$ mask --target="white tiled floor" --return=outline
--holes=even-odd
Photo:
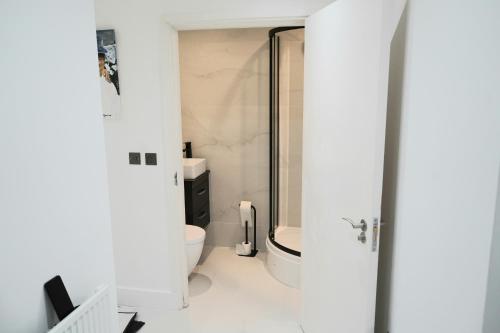
[[[265,265],[265,255],[260,253],[256,258],[240,257],[234,254],[234,248],[216,247],[208,252],[190,277],[189,285],[190,289],[190,305],[187,309],[176,312],[163,312],[144,309],[139,309],[140,317],[147,324],[139,333],[160,333],[165,332],[182,333],[303,333],[298,324],[299,308],[299,290],[288,287],[275,280],[267,271]]]
[[[281,332],[301,332],[297,325],[299,308],[299,291],[281,284],[270,275],[265,266],[265,254],[259,253],[256,258],[238,257],[232,248],[217,247],[212,249],[208,255],[195,270],[190,278],[190,316],[194,332],[199,333]],[[278,331],[278,327],[283,327],[283,330]]]

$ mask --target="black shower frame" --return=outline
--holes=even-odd
[[[270,146],[270,167],[269,180],[270,186],[269,205],[270,209],[269,220],[269,239],[272,244],[281,250],[292,255],[300,257],[301,252],[289,248],[278,243],[274,238],[274,220],[278,226],[279,216],[279,208],[277,204],[279,201],[279,99],[277,104],[274,97],[279,96],[279,37],[275,34],[285,31],[300,29],[304,29],[304,26],[289,26],[273,28],[269,32],[269,64],[270,68],[269,79],[269,98],[270,102],[269,106]],[[274,146],[274,122],[276,118],[278,126],[276,126],[277,132],[276,140],[278,140]],[[276,159],[273,158],[277,150],[278,154]],[[274,66],[276,66],[276,75],[274,75]],[[273,173],[276,169],[276,174]],[[277,185],[275,187],[275,181]]]

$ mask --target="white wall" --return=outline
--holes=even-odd
[[[170,49],[172,39],[177,39],[176,33],[170,30],[164,22],[185,25],[215,22],[225,22],[230,25],[241,20],[254,23],[260,19],[288,17],[305,17],[332,0],[297,1],[293,2],[283,0],[270,2],[263,0],[257,2],[225,0],[208,1],[190,0],[185,1],[167,0],[131,1],[95,0],[97,28],[115,28],[120,75],[121,101],[122,109],[119,117],[105,122],[107,160],[108,164],[111,208],[119,301],[127,303],[178,307],[182,305],[182,288],[186,286],[182,278],[182,244],[181,224],[183,220],[182,199],[182,182],[177,189],[172,188],[173,174],[181,168],[180,112],[175,89],[176,65],[168,56],[175,56],[175,50]],[[128,166],[128,152],[158,152],[158,167]]]
[[[162,10],[158,5],[145,6],[141,3],[126,3],[103,0],[96,0],[97,28],[115,28],[117,41],[122,107],[119,117],[105,120],[106,147],[109,176],[114,245],[119,303],[127,304],[178,308],[182,306],[182,284],[180,270],[185,248],[178,241],[183,238],[183,210],[177,196],[183,192],[182,181],[177,188],[174,183],[174,173],[179,171],[179,179],[183,179],[180,161],[182,155],[179,98],[174,82],[180,80],[171,61],[175,50],[168,49],[177,35],[160,18]],[[158,166],[144,166],[144,153],[142,165],[128,165],[128,152],[157,152]]]
[[[228,25],[233,25],[233,27],[243,27],[238,23],[245,22],[250,27],[258,27],[269,26],[267,22],[275,21],[276,26],[284,25],[283,20],[297,18],[302,19],[324,7],[334,0],[275,0],[271,1],[265,0],[256,0],[252,1],[242,0],[213,0],[209,1],[191,0],[180,1],[174,0],[162,0],[165,11],[164,13],[169,22],[184,29],[196,29],[205,28],[204,25],[208,23],[224,27]]]
[[[396,172],[396,197],[393,270],[389,325],[390,333],[437,332],[480,332],[482,328],[492,232],[495,211],[500,157],[500,96],[497,91],[500,86],[499,46],[498,41],[500,3],[496,1],[441,1],[422,0],[409,2],[401,110],[401,136],[399,140],[399,161]]]
[[[51,307],[44,295],[43,284],[57,274],[62,276],[74,304],[80,304],[99,285],[105,283],[115,286],[104,147],[104,139],[96,57],[94,9],[93,2],[88,0],[62,1],[7,1],[0,2],[0,41],[2,48],[0,59],[1,76],[0,83],[0,146],[3,156],[0,166],[0,209],[1,213],[0,252],[1,271],[0,282],[0,332],[42,332],[47,330]]]

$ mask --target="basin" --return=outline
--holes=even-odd
[[[195,179],[206,171],[206,159],[202,158],[183,158],[183,165],[184,179]]]

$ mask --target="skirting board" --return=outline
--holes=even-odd
[[[182,295],[170,291],[145,289],[139,288],[122,287],[118,286],[117,291],[118,305],[122,306],[141,307],[172,310],[181,309],[183,306]]]

